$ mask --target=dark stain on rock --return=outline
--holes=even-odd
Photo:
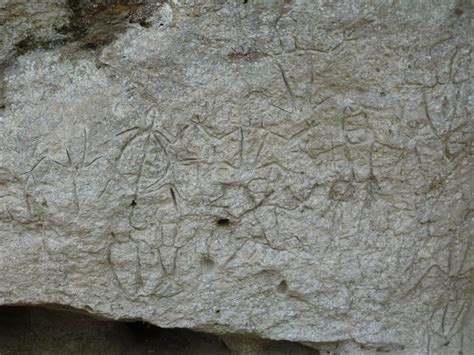
[[[90,49],[94,50],[110,43],[116,38],[117,34],[124,33],[129,23],[143,23],[143,27],[151,26],[146,20],[148,15],[145,10],[145,1],[98,1],[76,0],[68,0],[68,4],[71,14],[69,26],[60,30],[69,33],[73,41],[79,41],[80,47],[84,49]]]
[[[147,21],[152,12],[151,0],[123,0],[119,1],[91,0],[67,0],[65,5],[66,9],[69,13],[67,24],[53,29],[58,35],[47,38],[37,37],[34,32],[26,33],[14,46],[14,50],[13,57],[22,55],[32,50],[41,49],[50,49],[63,46],[68,43],[76,43],[80,49],[91,50],[95,50],[110,43],[116,39],[117,34],[123,33],[131,23],[136,23],[143,27],[148,28],[153,25]]]
[[[32,50],[39,49],[45,49],[43,50],[51,49],[63,45],[68,41],[67,39],[55,40],[49,40],[36,38],[32,35],[28,35],[14,45],[14,55],[19,56],[24,54]]]

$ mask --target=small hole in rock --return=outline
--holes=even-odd
[[[217,314],[221,312],[220,311],[219,309],[214,312],[217,313]]]
[[[221,218],[216,221],[217,226],[224,227],[229,227],[231,224],[229,219],[225,218]]]
[[[151,23],[146,21],[140,21],[139,24],[140,26],[145,28],[149,28],[151,27]]]
[[[134,200],[132,200],[132,203],[131,201],[130,206],[132,206],[133,207],[137,205],[136,201]]]
[[[277,287],[277,291],[282,294],[286,294],[288,292],[289,288],[287,282],[284,280],[283,279]]]
[[[96,49],[98,48],[98,44],[96,43],[90,42],[83,44],[83,48],[88,49],[92,49],[90,50]]]

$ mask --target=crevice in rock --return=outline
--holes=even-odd
[[[4,74],[5,70],[7,67],[7,63],[5,62],[1,62],[0,60],[0,114],[6,107],[5,87]]]
[[[171,354],[232,354],[224,342],[215,335],[195,332],[187,329],[171,329],[161,328],[142,321],[118,321],[97,317],[84,311],[58,305],[44,305],[40,306],[0,306],[0,354],[7,354]]]
[[[263,339],[255,336],[234,334],[218,335],[180,328],[162,328],[140,320],[111,320],[83,310],[57,304],[43,304],[41,305],[12,305],[0,306],[0,354],[137,354],[187,354],[191,355],[260,354],[289,354],[300,355],[320,354],[319,350],[295,342]]]

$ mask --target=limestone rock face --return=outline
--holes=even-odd
[[[387,351],[399,354],[472,354],[474,331],[471,303],[473,298],[474,163],[473,156],[474,111],[473,8],[470,1],[360,1],[213,2],[176,0],[167,3],[68,1],[1,0],[0,175],[0,304],[61,304],[113,319],[140,319],[162,327],[178,327],[226,335],[230,343],[243,343],[246,336],[298,342],[326,352],[361,354]],[[248,354],[252,341],[234,349]]]

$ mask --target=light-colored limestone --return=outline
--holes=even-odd
[[[471,304],[473,296],[473,113],[473,10],[469,2],[393,1],[304,1],[221,5],[177,0],[154,7],[145,27],[133,22],[110,43],[90,50],[73,41],[51,49],[32,49],[15,57],[15,43],[30,29],[6,10],[3,35],[2,60],[10,59],[3,73],[4,109],[0,109],[0,303],[59,303],[113,318],[142,319],[163,327],[182,327],[216,333],[237,333],[278,340],[287,340],[350,353],[354,347],[365,353],[387,350],[395,354],[472,352],[473,333]],[[54,41],[51,24],[38,21],[39,33]],[[66,4],[58,10],[58,24],[69,19]]]

